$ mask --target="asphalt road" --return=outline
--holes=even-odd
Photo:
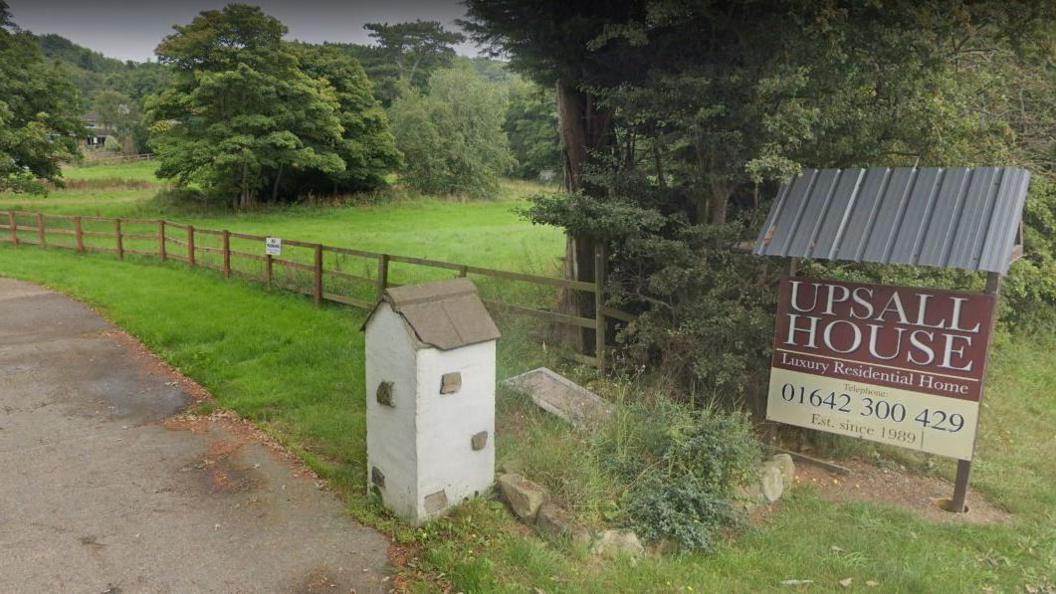
[[[183,424],[170,418],[192,402],[189,395],[94,312],[72,300],[27,283],[0,278],[0,592],[67,592],[92,594],[144,592],[387,592],[387,539],[347,518],[339,501],[298,470],[298,466],[238,424],[218,420]]]

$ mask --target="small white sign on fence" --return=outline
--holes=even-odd
[[[271,256],[281,256],[282,241],[281,238],[275,237],[266,237],[265,244],[265,254]]]

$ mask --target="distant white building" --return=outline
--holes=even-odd
[[[494,483],[494,444],[496,340],[501,336],[471,281],[463,279],[388,289],[365,323],[366,359],[368,487],[377,490],[386,506],[407,522],[419,524],[442,513],[466,499],[486,492]]]

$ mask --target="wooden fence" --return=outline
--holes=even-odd
[[[506,285],[512,280],[533,290],[519,293],[520,299],[483,298],[492,313],[508,313],[530,316],[575,329],[585,328],[595,330],[594,356],[577,355],[577,360],[604,370],[606,366],[608,320],[633,321],[633,315],[606,306],[604,296],[606,257],[600,249],[596,254],[596,277],[592,282],[557,278],[442,261],[367,251],[282,238],[282,257],[264,254],[266,236],[223,230],[206,229],[164,220],[64,215],[9,210],[0,228],[0,240],[17,246],[24,245],[75,250],[80,253],[93,252],[115,253],[120,260],[131,255],[178,261],[216,270],[226,277],[237,276],[263,282],[266,286],[307,294],[318,305],[328,301],[366,309],[372,308],[387,287],[424,280],[434,280],[438,275],[477,276]],[[594,295],[596,316],[585,317],[538,308],[540,301],[556,303],[555,290],[584,292]],[[405,282],[393,271],[394,263],[434,270],[433,279],[404,273]],[[540,294],[540,290],[551,292],[548,296]]]
[[[122,154],[108,155],[101,155],[93,154],[87,157],[79,164],[82,166],[105,165],[149,161],[155,159],[154,154],[150,153],[127,155]]]

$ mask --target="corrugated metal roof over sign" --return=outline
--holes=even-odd
[[[761,255],[933,266],[1006,273],[1012,260],[1030,176],[1024,168],[886,168],[809,170],[782,186],[752,252]]]

